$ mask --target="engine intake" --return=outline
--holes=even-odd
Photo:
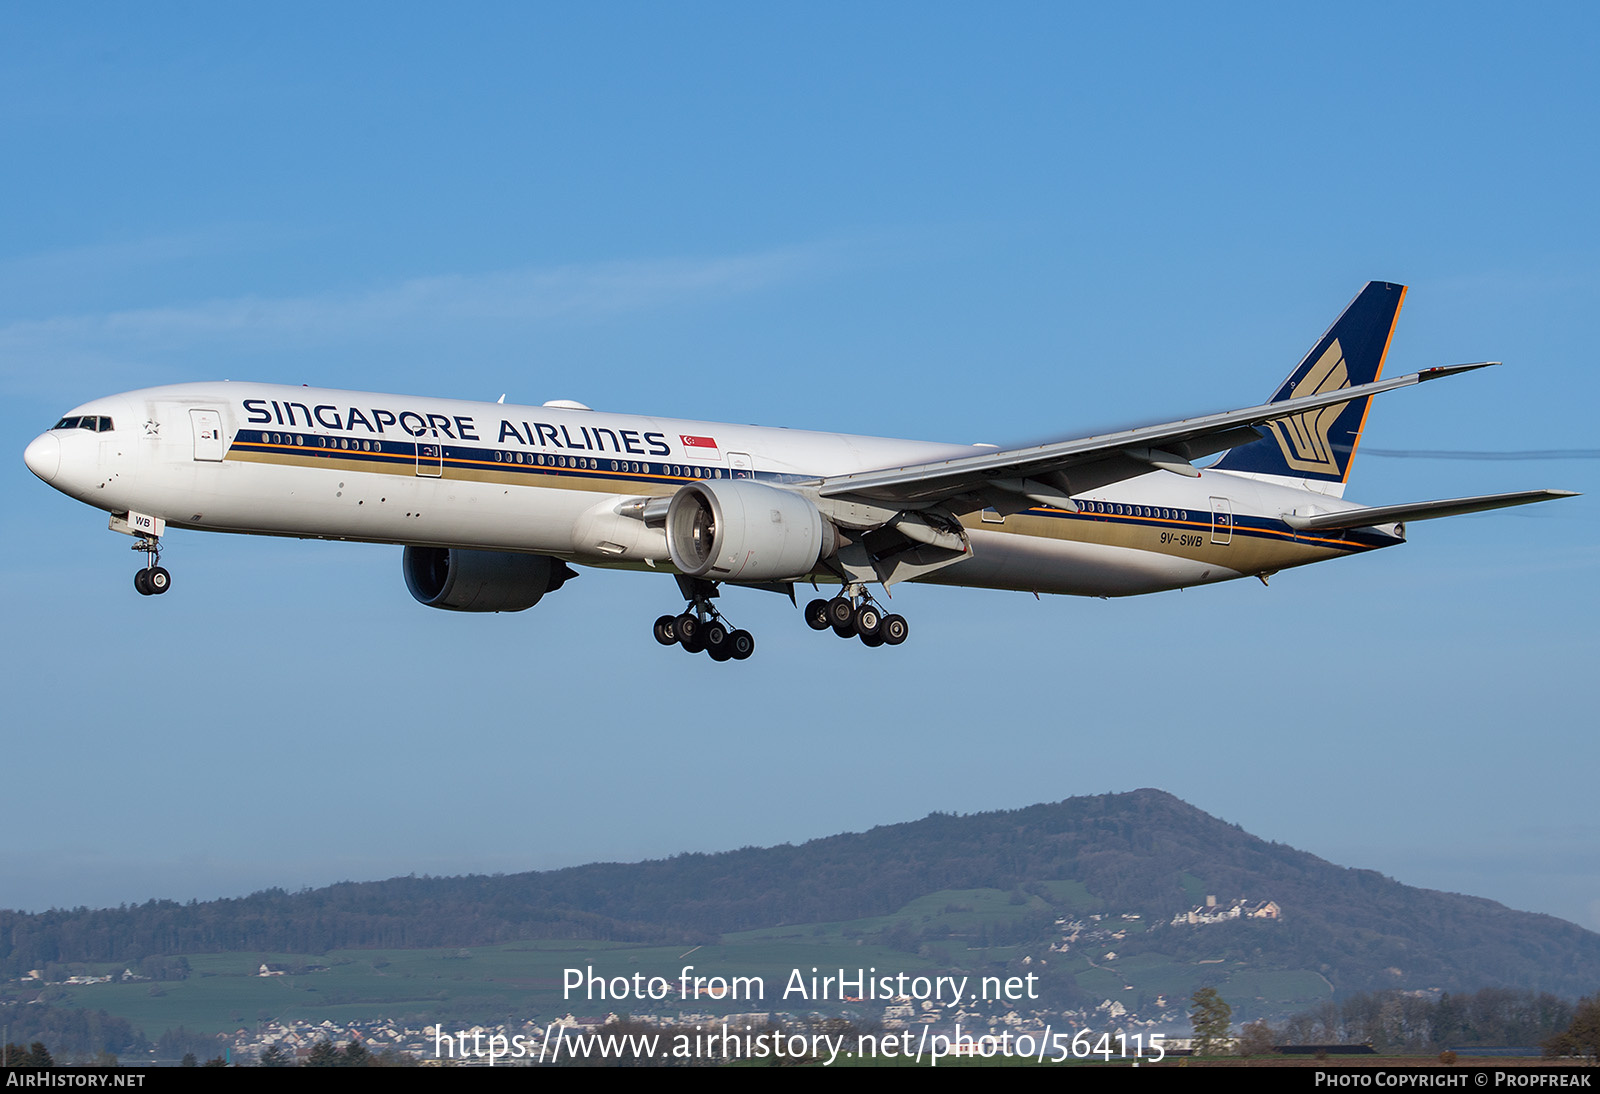
[[[700,481],[684,486],[673,497],[665,520],[669,554],[675,566],[686,575],[716,580],[763,581],[795,579],[810,574],[820,560],[836,553],[838,541],[834,527],[806,497],[746,479]]]
[[[404,551],[403,569],[407,587],[415,599],[426,606],[448,610],[475,612],[521,611],[533,606],[548,592],[554,592],[577,573],[563,562],[542,555],[449,548],[407,546]]]

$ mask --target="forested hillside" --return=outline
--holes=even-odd
[[[12,977],[55,962],[137,962],[151,956],[230,951],[317,953],[339,948],[467,946],[534,938],[701,943],[728,931],[889,915],[919,896],[943,890],[991,888],[1048,895],[1047,882],[1077,881],[1094,906],[1060,906],[1060,915],[1097,911],[1140,914],[1151,929],[1126,941],[1124,952],[1158,951],[1180,959],[1227,957],[1266,967],[1316,969],[1342,992],[1411,986],[1474,990],[1491,984],[1579,996],[1600,986],[1600,936],[1551,917],[1517,912],[1487,900],[1408,887],[1373,872],[1336,867],[1314,856],[1251,836],[1156,789],[966,816],[944,815],[791,845],[505,876],[409,877],[190,904],[161,901],[115,909],[0,913],[0,974]],[[1273,901],[1283,909],[1280,920],[1169,928],[1165,922],[1201,895]],[[884,940],[906,950],[926,943],[909,921]],[[1041,916],[1039,942],[1047,943],[1054,916]]]

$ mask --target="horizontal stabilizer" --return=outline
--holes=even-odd
[[[1345,529],[1466,514],[1575,496],[1575,492],[1560,490],[1533,490],[1517,492],[1353,509],[1312,516],[1285,515],[1283,519],[1293,528],[1303,531]]]

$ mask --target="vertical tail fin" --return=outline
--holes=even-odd
[[[1228,451],[1212,467],[1217,469],[1291,480],[1324,493],[1342,496],[1370,402],[1370,396],[1268,423],[1266,437]],[[1403,285],[1370,281],[1275,392],[1270,403],[1339,389],[1379,379],[1406,289]]]

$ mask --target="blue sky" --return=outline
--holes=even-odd
[[[1593,320],[1600,295],[1596,144],[1599,16],[1589,5],[1248,7],[618,5],[52,6],[0,6],[0,368],[5,534],[8,790],[0,799],[0,905],[28,908],[221,895],[409,873],[510,871],[806,839],[919,817],[1157,785],[1255,833],[1355,866],[1600,927],[1600,833],[1593,802],[1597,580]],[[893,601],[914,626],[907,646],[875,652],[810,632],[780,597],[734,592],[724,608],[761,643],[751,662],[722,665],[655,646],[648,624],[681,603],[664,577],[589,572],[524,615],[468,617],[422,609],[404,592],[398,548],[172,534],[170,596],[138,598],[127,539],[26,472],[21,448],[67,408],[97,395],[169,382],[229,378],[527,402],[571,397],[603,409],[965,442],[1037,439],[1248,404],[1265,397],[1367,279],[1410,284],[1389,370],[1498,357],[1507,366],[1380,398],[1349,495],[1374,504],[1548,485],[1589,495],[1545,506],[1413,525],[1408,546],[1275,577],[1118,602],[907,587]],[[1386,453],[1552,451],[1569,459],[1404,458]]]

